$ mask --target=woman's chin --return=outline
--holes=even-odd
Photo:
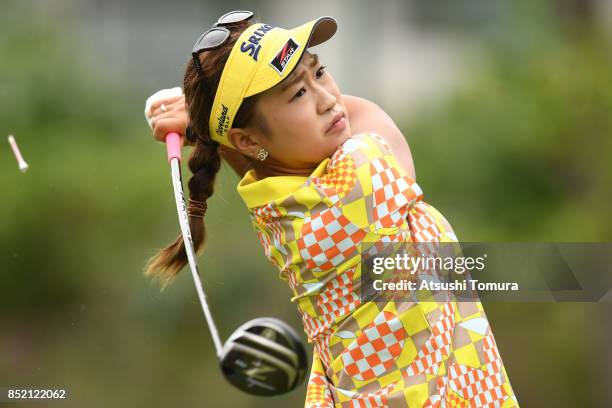
[[[337,148],[343,144],[350,138],[353,136],[351,132],[351,130],[347,125],[347,128],[339,135],[338,140],[338,144],[336,148]]]

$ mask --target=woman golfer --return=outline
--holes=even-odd
[[[404,407],[443,406],[514,407],[518,405],[480,302],[361,301],[359,292],[365,243],[457,242],[453,229],[440,213],[422,200],[424,194],[415,182],[410,152],[404,138],[388,116],[372,103],[342,94],[317,56],[305,50],[328,40],[336,31],[336,20],[325,16],[291,30],[260,23],[250,24],[251,12],[229,12],[210,29],[196,43],[185,73],[184,96],[158,100],[150,110],[155,138],[162,141],[170,130],[185,134],[193,149],[188,165],[193,174],[188,183],[190,222],[195,248],[201,248],[206,239],[203,218],[222,156],[243,177],[237,188],[251,215],[252,223],[267,256],[291,288],[309,340],[314,344],[313,362],[306,395],[305,407]],[[146,273],[168,283],[187,262],[181,236],[151,259]]]

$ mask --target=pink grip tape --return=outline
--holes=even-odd
[[[175,132],[171,132],[166,135],[166,139],[167,155],[169,163],[173,158],[177,158],[180,162],[181,158],[181,139],[179,134]]]

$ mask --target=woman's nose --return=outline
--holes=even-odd
[[[323,86],[319,86],[318,92],[318,113],[322,114],[326,112],[335,107],[337,103],[337,99],[335,95],[331,91],[327,89]]]

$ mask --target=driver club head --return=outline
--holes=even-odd
[[[273,318],[258,318],[247,322],[239,327],[229,338],[225,343],[220,358],[220,365],[225,378],[236,387],[247,393],[260,396],[272,396],[284,394],[298,387],[306,376],[307,360],[306,353],[303,343],[292,328],[280,320]]]

